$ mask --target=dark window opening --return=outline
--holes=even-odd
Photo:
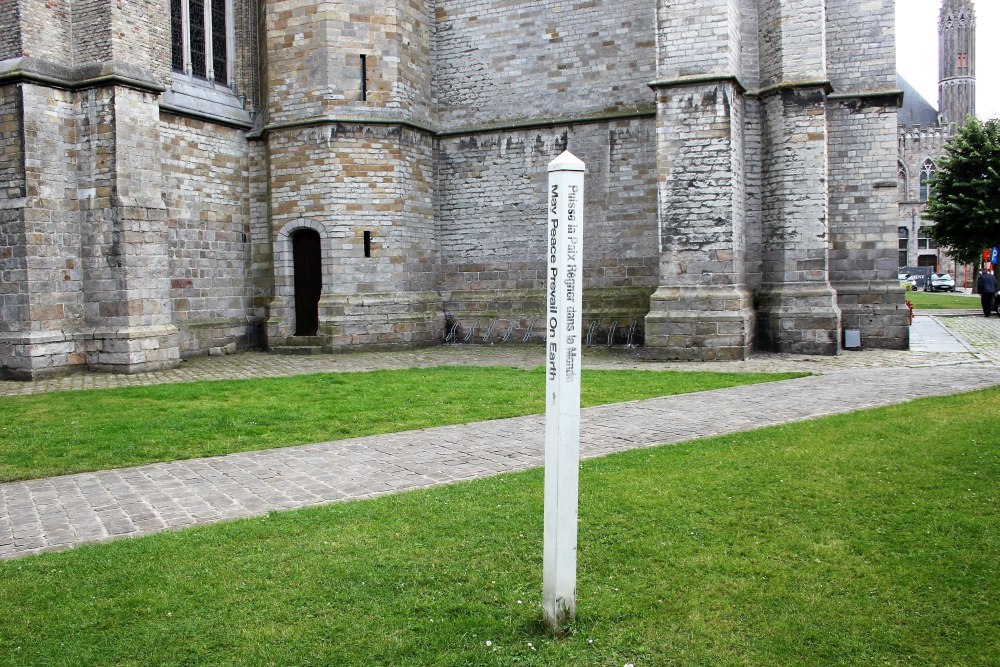
[[[212,41],[214,80],[225,83],[229,81],[228,62],[227,33],[225,0],[211,0]]]
[[[935,165],[930,160],[926,160],[921,167],[920,178],[919,201],[924,202],[928,201],[933,195],[933,191],[931,182],[936,170]]]
[[[171,68],[175,71],[228,85],[233,74],[234,27],[232,13],[232,3],[227,0],[170,0],[171,60]]]
[[[319,325],[318,314],[318,304],[322,291],[322,268],[320,236],[314,229],[301,229],[292,234],[295,314],[295,336],[313,336],[317,334]]]
[[[363,234],[364,251],[364,255],[367,259],[371,257],[371,231],[364,231]]]
[[[202,78],[207,78],[206,45],[206,35],[204,23],[204,0],[189,0],[190,34],[190,51],[192,75]]]
[[[361,101],[367,101],[367,68],[366,63],[367,59],[365,54],[360,54],[360,77],[361,75],[360,89]]]
[[[171,65],[173,70],[178,71],[183,71],[184,64],[183,45],[183,15],[182,11],[181,0],[171,0],[171,32],[172,36],[171,49]]]

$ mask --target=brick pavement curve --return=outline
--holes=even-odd
[[[0,560],[202,524],[466,480],[542,466],[544,427],[541,415],[261,451],[19,482],[0,484]],[[805,378],[584,409],[581,430],[582,455],[586,457],[740,431],[896,403],[922,397],[947,395],[1000,384],[1000,367],[990,364],[966,364],[949,366],[841,370]]]

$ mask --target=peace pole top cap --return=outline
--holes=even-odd
[[[568,151],[564,152],[548,164],[548,172],[561,171],[585,171],[585,163]]]

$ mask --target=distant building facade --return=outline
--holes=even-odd
[[[131,372],[174,366],[182,357],[249,345],[337,350],[428,345],[456,332],[476,340],[487,327],[521,341],[540,331],[544,307],[545,165],[567,147],[588,164],[584,330],[604,340],[615,330],[634,330],[651,356],[673,359],[744,359],[754,348],[811,354],[837,354],[844,328],[860,329],[867,347],[906,348],[909,330],[897,270],[897,107],[892,0],[598,0],[365,0],[355,3],[303,0],[6,0],[0,24],[0,372],[9,377],[37,377],[78,369]]]
[[[923,220],[923,212],[931,192],[930,179],[936,171],[938,161],[944,154],[944,147],[954,135],[956,127],[970,116],[975,116],[976,59],[975,38],[976,19],[973,0],[943,0],[939,20],[939,97],[937,110],[900,76],[899,84],[904,93],[904,103],[899,114],[899,191],[898,262],[901,270],[906,267],[921,267],[958,273],[959,265],[938,247],[928,234],[934,222]],[[956,280],[963,280],[963,275],[956,275]]]

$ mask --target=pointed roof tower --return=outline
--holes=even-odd
[[[975,115],[975,34],[976,18],[972,0],[943,0],[939,22],[939,111],[942,123],[962,123],[968,115]]]

